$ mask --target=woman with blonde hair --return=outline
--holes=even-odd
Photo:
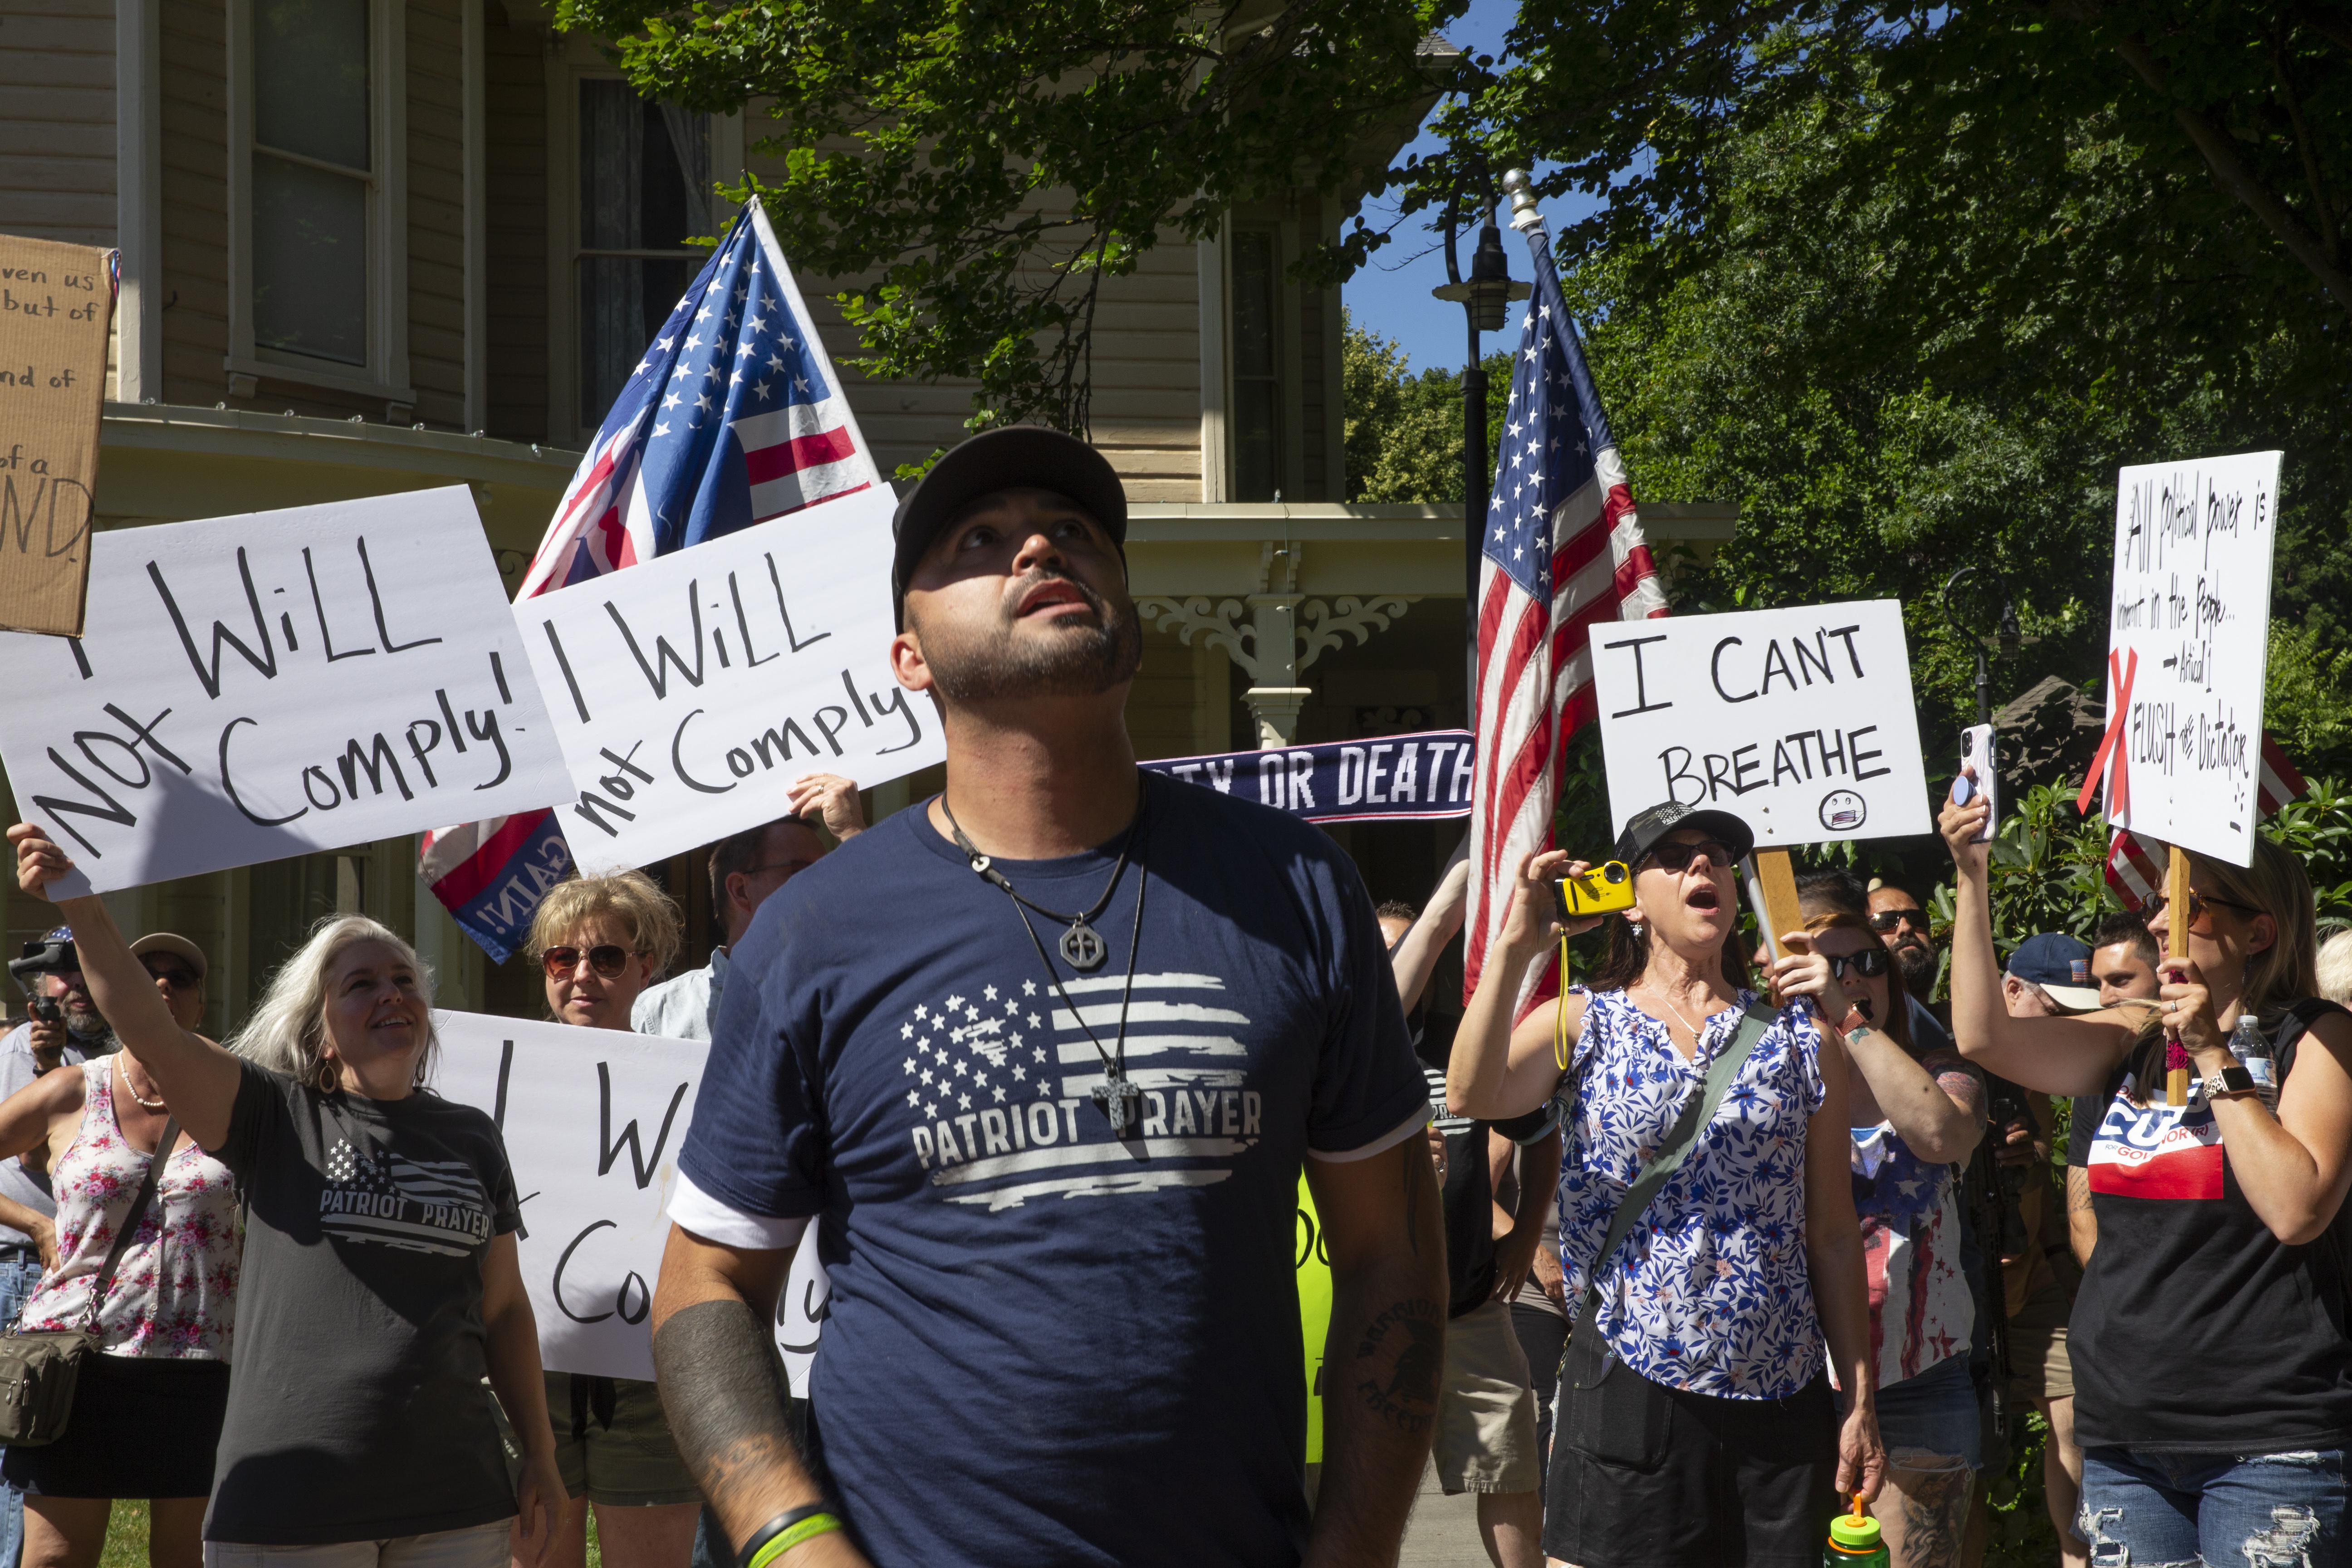
[[[434,1054],[428,974],[407,944],[378,923],[354,915],[327,920],[279,970],[231,1053],[176,1022],[97,896],[63,899],[91,994],[127,1051],[198,1142],[239,1178],[248,1205],[234,1363],[205,1535],[206,1568],[258,1568],[299,1555],[309,1568],[492,1568],[507,1560],[518,1500],[529,1559],[538,1560],[561,1518],[562,1494],[543,1401],[535,1324],[517,1260],[518,1198],[497,1128],[484,1113],[420,1089]],[[20,888],[42,899],[72,861],[35,826],[12,826]],[[486,1378],[527,1445],[519,1487],[509,1476],[480,1386]]]
[[[2150,933],[2164,941],[2185,922],[2188,956],[2160,961],[2159,1011],[2116,1007],[2070,1016],[2011,1016],[2004,1007],[1991,937],[1982,798],[1944,808],[1939,823],[1958,870],[1950,968],[1954,1033],[1963,1054],[2020,1084],[2055,1096],[2095,1095],[2105,1107],[2090,1137],[2088,1183],[2099,1233],[2069,1324],[2084,1471],[2078,1526],[2093,1562],[2290,1562],[2323,1568],[2347,1563],[2345,1452],[2352,1443],[2352,1351],[2344,1198],[2352,1181],[2352,1014],[2316,995],[2314,893],[2294,858],[2258,836],[2252,866],[2241,868],[2194,852],[2187,910],[2158,895],[2146,906]],[[2276,1070],[2258,1080],[2232,1050],[2233,1033],[2247,1019],[2267,1038]],[[2184,1106],[2166,1103],[2167,1058],[2186,1054],[2193,1080]]]
[[[655,1384],[647,1381],[549,1372],[545,1394],[557,1431],[556,1458],[569,1500],[549,1568],[585,1568],[587,1511],[594,1508],[602,1560],[611,1568],[685,1568],[692,1552],[701,1493],[675,1447]],[[585,1028],[628,1031],[634,1002],[676,959],[683,939],[678,910],[667,893],[639,871],[567,879],[550,889],[535,913],[527,948],[541,959],[549,1013],[559,1023]]]

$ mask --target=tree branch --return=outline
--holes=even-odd
[[[2283,32],[2273,37],[2271,53],[2273,68],[2279,86],[2280,98],[2293,129],[2320,228],[2319,237],[2328,260],[2340,266],[2343,256],[2340,238],[2331,200],[2298,95],[2291,80]]]
[[[2253,214],[2347,312],[2352,312],[2352,278],[2333,261],[2320,240],[2238,155],[2226,132],[2202,114],[2170,98],[2163,68],[2138,36],[2126,33],[2116,37],[2116,52],[2167,102],[2172,115],[2201,156],[2221,189]]]

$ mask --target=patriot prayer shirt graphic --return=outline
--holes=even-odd
[[[1008,897],[976,875],[920,807],[898,813],[790,881],[739,944],[681,1165],[681,1200],[762,1223],[810,1218],[834,1290],[812,1376],[813,1427],[854,1535],[877,1565],[1297,1563],[1304,1547],[1304,1363],[1294,1282],[1295,1194],[1305,1158],[1364,1156],[1416,1133],[1429,1109],[1370,905],[1355,868],[1321,832],[1261,805],[1146,776],[1145,824],[1108,907],[1092,921],[1108,952],[1100,969],[1080,977],[1058,961],[1059,929],[1032,914],[1069,997],[1060,994]],[[1086,910],[1103,894],[1121,844],[1053,861],[995,863],[1024,894],[1048,909]],[[1094,1097],[1125,1005],[1127,1077],[1142,1093],[1135,1135],[1117,1140]]]
[[[464,1256],[488,1240],[493,1230],[486,1192],[467,1163],[452,1160],[418,1161],[394,1151],[359,1150],[347,1139],[337,1139],[326,1162],[327,1184],[320,1197],[320,1228],[339,1238],[450,1256]]]

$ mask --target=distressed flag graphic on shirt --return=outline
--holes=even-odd
[[[1113,1194],[1218,1184],[1233,1174],[1230,1162],[1256,1143],[1262,1128],[1262,1096],[1245,1086],[1247,1048],[1237,1032],[1250,1026],[1217,975],[1138,973],[1126,1005],[1126,1076],[1143,1091],[1145,1116],[1140,1138],[1117,1141],[1091,1095],[1106,1080],[1101,1050],[1115,1051],[1127,979],[1124,974],[1073,981],[1066,985],[1075,1014],[1053,989],[1030,979],[987,984],[916,1006],[898,1025],[904,1098],[919,1162],[948,1200],[1002,1211],[1034,1198]],[[1136,1154],[1150,1160],[1217,1160],[1215,1167],[1139,1167]]]

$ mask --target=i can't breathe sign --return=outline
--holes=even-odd
[[[563,763],[468,490],[457,487],[331,504],[104,532],[93,539],[87,633],[80,638],[0,633],[0,755],[20,813],[44,828],[78,863],[60,892],[107,891],[542,806],[568,793]]]
[[[1668,801],[1729,811],[1749,825],[1759,846],[1923,834],[1931,830],[1900,604],[1880,600],[1591,626],[1590,636],[1612,818],[1619,827],[1637,811]]]

